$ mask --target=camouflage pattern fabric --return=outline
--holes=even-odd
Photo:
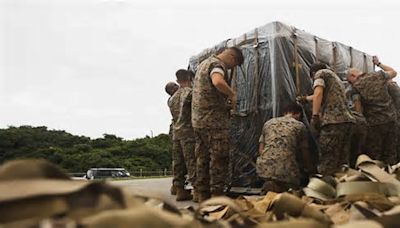
[[[263,178],[278,180],[289,184],[293,186],[298,186],[301,176],[300,170],[297,157],[303,153],[303,151],[308,151],[308,140],[305,125],[301,122],[296,120],[290,116],[279,117],[271,119],[265,123],[260,137],[259,142],[265,144],[264,150],[261,155],[257,158],[256,165],[256,170],[258,175]]]
[[[205,128],[228,129],[230,124],[229,119],[229,114],[230,106],[227,105],[227,96],[217,90],[212,83],[210,73],[214,68],[219,68],[223,70],[225,79],[227,82],[227,76],[226,67],[222,61],[215,56],[212,56],[205,60],[200,64],[195,76],[192,101],[192,123],[194,128]]]
[[[372,126],[368,126],[368,130],[367,135],[365,146],[365,154],[366,154],[373,159],[379,160],[384,162],[388,164],[393,164],[397,163],[396,143],[397,143],[396,129],[396,125],[394,121],[388,123],[377,125]]]
[[[396,123],[396,128],[397,140],[396,147],[397,157],[397,161],[399,161],[400,159],[400,89],[399,85],[395,82],[394,81],[390,81],[389,83],[388,81],[388,91],[391,97],[393,102],[396,109],[396,116],[397,114]]]
[[[349,122],[354,123],[355,121],[354,117],[351,115],[350,111],[347,106],[347,101],[345,92],[345,88],[342,82],[336,74],[332,71],[327,69],[323,69],[316,72],[314,79],[314,89],[316,86],[320,86],[324,87],[321,108],[321,126],[330,124],[347,123]]]
[[[173,185],[176,187],[184,187],[186,179],[185,176],[187,173],[188,177],[188,181],[194,184],[195,179],[196,175],[196,162],[194,154],[195,142],[194,138],[189,138],[187,139],[177,140],[173,140],[173,171],[174,169],[173,178]]]
[[[395,128],[396,114],[395,106],[394,106],[392,98],[389,93],[389,86],[388,80],[391,78],[383,71],[365,73],[355,82],[353,86],[357,93],[356,94],[355,99],[360,99],[363,106],[363,112],[368,124],[368,129],[366,138],[365,151],[362,151],[375,159],[382,159],[382,161],[392,164],[397,161],[396,149],[397,137]]]
[[[173,96],[171,96],[168,100],[168,106],[170,110],[170,112],[172,116],[172,123],[174,124],[176,121],[179,115],[180,101],[180,95],[182,92],[181,88],[175,92]]]
[[[180,94],[179,99],[179,110],[177,118],[175,123],[174,126],[173,134],[174,140],[179,140],[187,138],[193,138],[194,140],[194,135],[192,126],[191,117],[192,92],[192,88],[188,87],[183,87],[179,89]]]
[[[318,167],[318,171],[323,175],[331,175],[344,164],[348,164],[351,146],[350,141],[352,134],[353,123],[343,123],[341,124],[334,124],[323,126],[321,129],[319,138],[320,152],[320,163]]]
[[[171,106],[175,109],[177,105],[178,109],[173,111],[177,114],[173,127],[173,168],[174,172],[173,185],[177,187],[183,187],[185,183],[185,175],[188,174],[188,181],[194,184],[196,173],[196,168],[194,152],[195,142],[193,129],[191,123],[191,109],[192,89],[188,87],[180,87],[177,92],[178,96],[177,100],[174,100],[174,105]]]
[[[387,74],[383,71],[379,71],[377,72],[372,72],[363,74],[353,85],[354,89],[356,90],[360,100],[363,106],[363,113],[367,121],[369,126],[372,126],[386,123],[391,122],[396,120],[396,112],[391,98],[388,91],[388,86],[387,82],[389,78]]]
[[[367,132],[367,123],[365,118],[362,114],[355,111],[351,112],[356,121],[354,126],[353,124],[353,133],[351,139],[351,146],[349,162],[350,166],[353,167],[355,166],[356,160],[359,155],[363,153]]]
[[[227,129],[201,129],[195,128],[194,130],[196,142],[195,150],[196,162],[196,184],[195,186],[200,194],[216,193],[218,194],[223,192],[225,188],[228,175],[229,163],[229,133]]]

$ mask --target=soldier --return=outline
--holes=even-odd
[[[167,103],[171,113],[172,117],[173,117],[170,124],[169,129],[169,136],[172,142],[173,137],[172,135],[174,119],[174,113],[172,109],[172,103],[173,99],[172,98],[173,96],[179,88],[179,85],[174,82],[168,82],[165,87],[165,89],[166,93],[170,96]],[[176,195],[176,190],[173,184],[172,184],[170,189],[171,195]],[[173,174],[174,172],[174,168],[173,170],[174,164],[174,162],[173,161],[172,168]]]
[[[180,97],[176,97],[178,106],[177,117],[173,126],[173,145],[174,171],[174,177],[173,184],[177,190],[177,195],[176,200],[179,201],[188,200],[192,198],[185,189],[184,191],[185,179],[185,175],[188,174],[188,181],[194,185],[196,174],[196,163],[194,154],[195,142],[194,134],[191,121],[191,112],[192,90],[192,83],[193,73],[189,71],[181,69],[176,72],[177,82],[179,83],[180,87],[176,93]],[[196,192],[194,187],[193,195],[197,196]],[[194,201],[197,201],[197,197],[195,197]],[[175,96],[173,99],[175,103]],[[172,106],[175,108],[175,104]]]
[[[244,60],[240,49],[234,47],[226,49],[216,56],[214,55],[203,61],[199,66],[195,76],[192,101],[192,122],[194,129],[196,142],[195,155],[197,160],[196,165],[196,188],[198,192],[199,202],[203,201],[209,198],[211,194],[215,196],[224,194],[225,182],[228,176],[229,158],[229,114],[230,108],[227,104],[228,98],[231,102],[231,107],[236,107],[236,94],[227,83],[227,70],[242,64]]]
[[[360,106],[358,109],[363,113],[367,121],[368,127],[365,146],[365,151],[371,158],[383,161],[388,164],[393,164],[397,161],[396,154],[396,129],[395,127],[396,113],[393,103],[388,91],[387,82],[396,76],[396,71],[390,67],[380,63],[378,58],[374,55],[373,59],[373,63],[383,69],[383,71],[364,73],[355,68],[350,69],[347,76],[348,81],[350,82],[355,90],[353,98]]]
[[[355,119],[351,114],[347,106],[347,102],[346,98],[344,85],[339,77],[323,63],[313,63],[310,68],[310,76],[313,78],[314,82],[313,86],[314,92],[312,96],[312,113],[311,126],[314,132],[318,132],[319,136],[318,140],[320,148],[320,163],[318,169],[319,172],[324,175],[331,175],[342,165],[348,163],[350,154],[351,144],[350,142],[353,124],[355,123]]]
[[[304,174],[308,174],[315,173],[316,169],[312,164],[309,152],[308,135],[305,125],[300,121],[302,117],[302,107],[296,104],[292,104],[284,109],[284,116],[271,119],[265,123],[259,141],[259,155],[256,162],[256,170],[258,175],[265,180],[263,191],[283,192],[291,188],[296,189],[300,187],[300,181]]]

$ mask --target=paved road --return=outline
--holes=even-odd
[[[170,195],[170,189],[172,181],[172,178],[152,178],[150,179],[134,179],[126,180],[112,181],[112,185],[113,184],[124,187],[130,191],[134,194],[157,196],[175,205],[179,208],[187,206],[195,206],[196,208],[197,204],[191,201],[175,202],[175,196]]]

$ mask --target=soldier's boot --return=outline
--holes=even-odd
[[[211,197],[210,193],[200,192],[197,193],[198,197],[198,202],[201,203],[205,201]]]
[[[192,198],[192,196],[189,191],[185,190],[182,186],[182,188],[177,188],[176,191],[176,201],[182,201],[191,200]]]
[[[172,195],[176,195],[177,193],[177,192],[176,188],[173,184],[170,189],[171,196]]]

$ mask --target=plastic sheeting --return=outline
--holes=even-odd
[[[241,113],[240,117],[232,117],[231,135],[232,139],[231,163],[232,169],[232,186],[253,186],[257,180],[255,169],[255,161],[257,157],[258,141],[264,123],[271,118],[281,115],[282,109],[284,105],[295,100],[296,95],[312,94],[312,81],[309,76],[309,66],[316,61],[327,63],[344,81],[348,67],[356,67],[364,71],[373,71],[372,56],[338,42],[332,42],[317,37],[311,34],[279,22],[273,22],[246,33],[237,38],[226,40],[211,48],[205,50],[199,54],[190,58],[189,69],[195,72],[200,62],[226,47],[239,46],[244,54],[245,60],[241,67],[237,67],[230,74],[230,83],[233,89],[237,91],[238,101],[237,111]]]

